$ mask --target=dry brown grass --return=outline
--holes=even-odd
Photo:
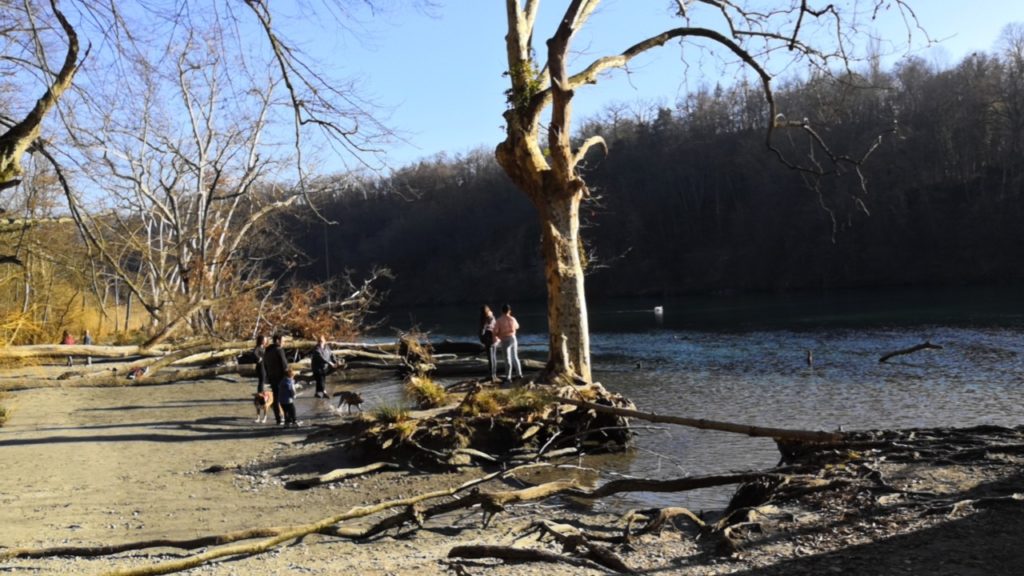
[[[548,402],[545,396],[533,390],[523,388],[516,388],[512,389],[486,389],[467,398],[460,406],[460,410],[464,415],[471,416],[499,415],[503,414],[529,412],[537,412],[543,409]]]
[[[405,387],[405,392],[414,402],[418,408],[423,409],[435,408],[447,404],[448,396],[443,386],[426,376],[411,376],[408,380]]]
[[[8,417],[8,409],[5,405],[6,393],[0,391],[0,428],[4,425]]]
[[[409,419],[409,409],[391,404],[384,404],[374,409],[372,416],[375,421],[384,424],[396,424],[405,421]]]

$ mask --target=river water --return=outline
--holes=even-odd
[[[772,427],[821,430],[992,424],[1017,425],[1024,423],[1024,302],[1014,289],[896,290],[823,295],[717,297],[671,300],[620,300],[590,304],[594,379],[629,398],[643,411]],[[601,468],[625,476],[663,478],[770,467],[778,462],[778,453],[772,440],[660,424],[642,429],[630,454],[600,460]],[[393,313],[390,322],[429,331],[432,339],[472,340],[476,324],[475,309],[434,309]],[[677,495],[639,494],[601,504],[616,508],[671,505],[700,509],[721,508],[733,490],[725,487]],[[546,358],[544,305],[516,305],[514,312],[523,326],[520,336],[523,357]],[[941,350],[925,350],[879,362],[882,355],[927,341],[942,346]]]

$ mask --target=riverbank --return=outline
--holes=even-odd
[[[338,417],[313,412],[309,398],[300,400],[307,426],[291,430],[253,423],[254,411],[248,399],[249,383],[212,380],[162,386],[115,389],[40,389],[9,393],[10,419],[0,431],[0,522],[5,547],[114,544],[160,538],[191,538],[249,528],[305,524],[360,506],[456,486],[484,474],[475,468],[441,475],[405,470],[383,472],[305,491],[285,490],[287,480],[353,465],[342,446],[306,441],[308,434]],[[816,574],[844,572],[866,574],[1016,574],[1024,561],[1018,538],[1024,531],[1021,502],[1009,497],[1024,484],[1024,462],[1017,451],[980,451],[967,459],[880,461],[872,464],[888,490],[863,490],[862,484],[847,482],[758,508],[736,550],[724,555],[688,522],[637,538],[628,546],[611,547],[633,569],[650,574]],[[191,572],[206,574],[371,574],[455,573],[507,575],[605,574],[605,569],[559,563],[505,564],[490,560],[451,562],[445,556],[456,545],[479,544],[525,547],[560,552],[560,546],[525,533],[540,519],[569,523],[591,534],[620,535],[625,525],[619,517],[563,499],[509,507],[483,529],[478,511],[461,511],[430,520],[422,528],[358,543],[336,536],[312,535],[254,556],[232,556]],[[188,552],[165,548],[93,558],[8,559],[0,562],[0,570],[45,574],[93,574],[180,558]],[[542,470],[536,475],[487,484],[482,490],[508,490],[578,472]],[[822,468],[821,477],[840,479],[856,472],[850,457]],[[354,526],[369,526],[380,516],[354,522]]]

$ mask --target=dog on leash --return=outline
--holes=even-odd
[[[254,422],[258,423],[265,422],[270,408],[273,403],[273,392],[269,390],[266,390],[262,392],[253,393],[253,399],[256,410],[256,418]]]
[[[347,404],[348,413],[351,413],[351,409],[354,405],[361,413],[361,405],[364,401],[362,397],[359,393],[352,391],[340,391],[335,394],[339,399],[337,408],[340,410],[342,406]]]

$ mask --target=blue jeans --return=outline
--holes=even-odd
[[[497,378],[496,374],[497,366],[497,350],[498,344],[496,343],[488,347],[488,360],[491,380],[495,380]]]
[[[502,338],[499,344],[505,351],[507,370],[507,379],[511,379],[513,372],[513,363],[515,368],[516,377],[522,378],[522,370],[518,355],[518,349],[517,340],[515,334]]]

